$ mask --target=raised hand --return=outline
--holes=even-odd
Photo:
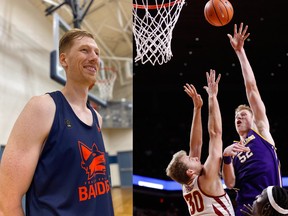
[[[223,152],[223,156],[235,156],[240,152],[249,152],[250,150],[250,148],[249,147],[245,147],[244,145],[239,142],[237,143],[232,144],[225,148]]]
[[[184,91],[192,98],[194,105],[195,108],[201,108],[203,104],[203,101],[200,94],[198,94],[196,89],[193,84],[189,84],[185,83],[187,84],[182,87],[184,87]]]
[[[218,84],[220,80],[221,76],[221,74],[218,74],[218,76],[216,80],[215,81],[216,75],[216,74],[215,70],[211,69],[210,70],[210,75],[207,71],[206,74],[207,82],[207,86],[204,86],[204,88],[210,97],[211,96],[216,95],[217,97],[218,91]]]
[[[247,33],[248,27],[248,25],[247,24],[243,30],[243,23],[241,23],[239,28],[237,32],[237,24],[234,24],[234,33],[233,38],[231,34],[227,34],[228,38],[229,36],[231,46],[232,46],[235,51],[238,51],[242,49],[244,45],[244,41],[249,37],[250,33]]]

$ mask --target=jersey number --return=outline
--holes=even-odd
[[[189,206],[190,214],[192,215],[196,213],[194,212],[200,212],[204,210],[204,206],[203,199],[199,191],[192,191],[194,192],[185,195],[184,197]]]
[[[238,158],[241,163],[243,163],[249,158],[253,155],[253,152],[249,151],[250,152],[243,152],[237,155]]]

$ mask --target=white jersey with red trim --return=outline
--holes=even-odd
[[[211,215],[222,216],[235,216],[235,215],[232,203],[226,191],[223,195],[219,196],[211,196],[204,193],[200,188],[198,184],[198,177],[196,177],[190,185],[182,185],[183,195],[184,198],[188,206],[188,208],[190,215],[197,216],[202,215],[206,215],[213,216]]]

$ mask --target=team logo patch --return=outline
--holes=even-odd
[[[79,151],[80,149],[80,154],[82,159],[81,163],[81,167],[85,170],[87,175],[88,175],[88,180],[89,180],[94,177],[98,174],[105,174],[106,172],[106,162],[104,152],[99,151],[97,145],[94,143],[92,146],[92,148],[87,147],[85,144],[79,141],[78,140]]]

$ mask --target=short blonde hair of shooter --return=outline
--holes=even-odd
[[[251,107],[245,104],[242,104],[238,106],[235,110],[235,114],[236,114],[241,111],[243,110],[247,110],[253,115],[252,109],[250,108]]]

